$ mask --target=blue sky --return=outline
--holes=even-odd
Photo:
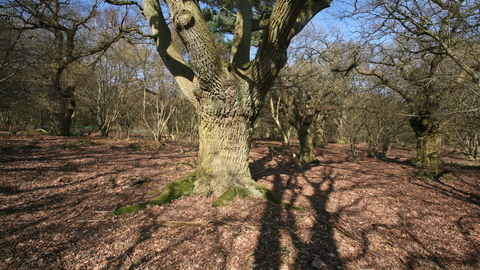
[[[339,15],[345,12],[351,11],[351,6],[343,1],[333,1],[330,7],[322,11],[315,16],[312,22],[315,26],[320,26],[326,30],[332,28],[337,28],[343,33],[347,36],[352,36],[355,29],[356,24],[358,23],[353,20],[354,19],[346,18],[341,19]]]

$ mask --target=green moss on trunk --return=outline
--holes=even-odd
[[[220,206],[224,206],[228,205],[230,201],[234,199],[236,195],[243,197],[257,197],[264,198],[274,203],[282,206],[288,208],[299,210],[303,210],[303,209],[292,205],[284,201],[270,190],[267,188],[257,183],[251,178],[251,183],[244,188],[236,187],[232,187],[226,190],[215,202],[212,206],[216,207]]]

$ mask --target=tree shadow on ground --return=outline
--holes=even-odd
[[[333,191],[333,185],[336,179],[329,167],[325,168],[323,179],[313,181],[302,172],[298,171],[290,160],[286,159],[279,162],[276,167],[271,167],[258,172],[252,171],[252,173],[257,180],[263,177],[270,177],[273,185],[272,191],[281,198],[288,192],[293,192],[292,198],[288,202],[296,206],[302,189],[308,184],[313,191],[307,198],[308,202],[311,208],[303,210],[288,209],[269,202],[264,212],[257,247],[255,251],[255,258],[254,269],[292,269],[288,266],[298,269],[327,269],[343,268],[343,262],[339,257],[333,236],[334,232],[335,216],[326,210],[326,204],[330,195]],[[258,168],[268,168],[267,163],[271,161],[274,155],[271,153],[262,159],[255,161],[252,167]],[[304,168],[308,169],[309,165],[304,163]]]
[[[253,177],[293,205],[304,207],[304,211],[285,208],[261,199],[236,199],[236,208],[226,208],[231,212],[222,214],[221,208],[211,208],[212,199],[193,197],[179,200],[164,208],[152,207],[138,213],[117,217],[109,217],[107,211],[142,199],[149,188],[137,186],[133,188],[118,180],[140,162],[152,159],[153,153],[124,153],[116,149],[109,149],[113,154],[104,156],[102,170],[95,169],[96,161],[89,160],[89,154],[104,151],[93,147],[89,151],[75,150],[62,152],[82,161],[81,166],[71,162],[58,162],[50,179],[45,179],[44,172],[35,173],[34,168],[44,165],[39,161],[61,159],[57,148],[48,150],[41,157],[29,159],[37,165],[10,169],[3,172],[13,176],[0,182],[0,196],[8,201],[0,210],[0,269],[173,269],[334,269],[338,268],[413,269],[478,269],[480,244],[478,235],[479,211],[477,170],[468,169],[468,174],[454,171],[450,177],[442,180],[423,179],[413,176],[416,171],[411,166],[391,167],[388,163],[367,159],[354,163],[345,162],[345,155],[325,155],[321,166],[309,167],[304,163],[304,172],[297,171],[290,158],[277,147],[270,150],[264,147],[259,158],[251,164]],[[188,221],[220,219],[224,225],[206,224],[195,227],[166,227],[161,220]],[[0,158],[21,162],[35,151],[19,151]],[[75,173],[77,169],[89,173],[79,178],[59,182],[55,180]],[[161,166],[171,166],[174,155],[168,151]],[[141,166],[153,172],[158,163],[147,163]],[[237,266],[230,263],[234,260],[241,261]],[[450,218],[449,223],[436,224]],[[413,190],[421,191],[409,194]]]
[[[2,176],[0,184],[0,195],[5,202],[0,209],[0,232],[2,236],[0,240],[0,269],[64,269],[66,265],[76,263],[71,259],[68,263],[62,257],[63,252],[79,247],[82,251],[82,244],[101,243],[99,240],[110,234],[110,227],[104,224],[111,224],[112,218],[106,216],[105,205],[112,201],[117,201],[121,193],[104,193],[110,189],[115,188],[116,182],[107,180],[117,178],[119,174],[127,173],[131,163],[133,167],[138,159],[149,159],[148,155],[131,159],[118,158],[112,161],[121,167],[110,170],[95,170],[98,161],[89,158],[93,155],[105,155],[104,150],[89,148],[87,152],[80,149],[66,151],[55,146],[27,149],[22,149],[18,147],[11,147],[16,151],[0,152],[0,156]],[[29,165],[17,168],[12,165],[21,162]],[[73,159],[82,161],[78,164],[72,163]],[[114,259],[111,264],[116,263],[120,259]],[[142,235],[141,240],[149,238]],[[101,254],[89,254],[93,257]],[[81,258],[78,254],[74,259]],[[145,232],[151,231],[145,227]],[[82,173],[82,177],[75,176]],[[4,176],[14,176],[9,178]]]

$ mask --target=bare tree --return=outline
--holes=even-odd
[[[363,38],[371,40],[375,47],[365,64],[355,67],[359,73],[377,78],[381,83],[401,95],[409,109],[409,122],[417,137],[417,154],[416,165],[420,168],[429,169],[439,172],[443,170],[443,163],[440,152],[442,144],[442,113],[445,108],[447,99],[454,91],[465,86],[478,94],[478,81],[480,66],[478,50],[479,44],[479,30],[478,10],[480,5],[477,1],[425,0],[410,0],[408,1],[366,1],[366,5],[358,5],[358,13],[366,22],[373,22]],[[375,44],[375,39],[382,42]]]
[[[462,112],[454,115],[449,121],[450,128],[446,130],[446,134],[449,143],[459,148],[470,160],[480,160],[480,96],[472,95],[471,91],[465,88],[464,91],[457,91],[454,96],[452,96],[450,101],[456,110],[461,110]]]
[[[123,41],[120,41],[115,44],[96,61],[92,69],[92,79],[89,86],[82,91],[77,92],[83,104],[96,119],[99,129],[101,137],[106,137],[110,131],[128,112],[134,110],[135,103],[140,103],[144,85],[139,77],[142,72],[142,67],[151,55],[142,47],[133,45]]]
[[[357,46],[351,42],[344,41],[337,33],[330,31],[332,33],[317,33],[312,29],[308,29],[296,38],[291,50],[292,59],[282,71],[272,94],[280,97],[283,102],[282,112],[290,125],[295,128],[300,144],[299,160],[307,163],[316,162],[314,147],[315,138],[323,136],[323,134],[316,134],[317,130],[321,133],[324,117],[348,102],[346,98],[353,84],[354,76],[350,76],[336,72],[330,72],[339,64],[345,62],[351,54],[350,50]]]
[[[19,101],[23,100],[22,104],[26,105],[27,101],[28,92],[23,89],[20,78],[25,69],[34,63],[36,59],[31,54],[31,48],[29,48],[29,39],[23,33],[22,29],[12,29],[11,24],[11,18],[2,16],[0,18],[0,124],[5,125],[12,125],[15,121],[13,116],[19,113]]]
[[[98,29],[94,23],[99,10],[100,1],[94,1],[86,5],[81,2],[63,2],[58,0],[38,1],[30,1],[14,0],[2,6],[1,16],[9,17],[10,28],[27,32],[31,35],[42,35],[43,41],[40,45],[46,46],[43,58],[43,69],[49,89],[48,93],[54,133],[60,135],[69,135],[69,130],[76,105],[75,92],[76,86],[69,83],[63,76],[66,69],[72,64],[83,58],[105,51],[112,44],[120,39],[125,34],[117,26],[106,29]],[[125,28],[126,21],[124,19],[120,25]]]
[[[280,121],[280,115],[279,110],[281,105],[280,102],[281,101],[280,97],[276,103],[273,99],[274,98],[270,98],[270,109],[272,117],[274,121],[281,133],[282,134],[283,142],[284,147],[288,149],[298,169],[302,170],[303,169],[301,164],[295,153],[291,147],[290,144],[291,132],[290,134],[291,128],[289,124],[287,120],[286,123],[286,127],[281,123],[286,121]]]
[[[142,105],[140,112],[144,125],[150,132],[153,136],[154,140],[160,142],[162,139],[162,135],[167,131],[167,127],[168,122],[174,113],[176,109],[171,103],[164,93],[152,92],[148,92],[145,89],[144,96]]]
[[[11,78],[36,61],[29,53],[29,48],[27,48],[27,40],[28,38],[23,35],[24,30],[20,29],[11,28],[11,18],[2,16],[0,19],[0,37],[1,35],[0,44],[0,84]],[[3,87],[0,93],[0,97],[7,94]]]

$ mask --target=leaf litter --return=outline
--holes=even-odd
[[[320,165],[303,164],[303,171],[299,170],[279,142],[257,139],[253,141],[250,162],[253,177],[285,200],[305,210],[287,209],[260,198],[236,198],[227,207],[210,207],[216,198],[196,196],[178,199],[167,205],[150,207],[142,211],[117,217],[109,215],[113,210],[152,199],[162,187],[194,171],[196,147],[184,143],[168,142],[160,148],[152,141],[121,140],[87,137],[71,137],[65,138],[34,134],[0,137],[0,269],[437,269],[480,269],[480,162],[467,161],[461,154],[452,151],[445,157],[448,173],[436,179],[422,178],[410,163],[415,153],[413,147],[395,147],[388,157],[376,159],[366,157],[366,146],[361,145],[357,163],[350,157],[348,145],[327,144],[326,148],[315,150]]]

